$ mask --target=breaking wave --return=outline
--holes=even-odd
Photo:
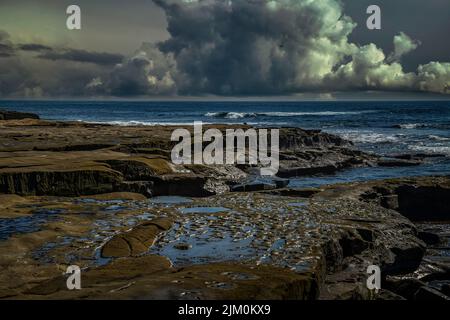
[[[337,132],[338,135],[347,140],[358,143],[394,143],[399,142],[403,135],[396,135],[379,133],[371,132],[349,131],[346,132]]]
[[[402,129],[413,129],[422,128],[426,128],[427,126],[426,124],[414,123],[408,123],[406,124],[399,124],[393,125],[393,128]]]
[[[435,129],[446,130],[450,129],[450,124],[448,123],[432,123],[428,124],[422,123],[408,123],[404,124],[396,124],[392,126],[392,128],[401,129],[421,129],[425,128],[430,129]]]
[[[428,138],[432,140],[439,141],[450,141],[450,137],[446,137],[435,135],[429,135]]]
[[[102,124],[112,125],[123,126],[180,126],[193,125],[193,123],[191,122],[160,122],[140,121],[90,121],[87,123]],[[210,124],[205,122],[204,122],[203,124]]]
[[[409,146],[409,149],[412,150],[416,151],[429,153],[434,154],[446,154],[444,155],[450,156],[450,146],[436,145],[435,146],[431,145],[412,145],[414,146]]]
[[[368,111],[348,111],[344,112],[334,111],[309,112],[209,112],[205,114],[206,117],[210,117],[230,119],[249,118],[254,118],[259,116],[270,117],[283,117],[306,116],[323,116],[346,115],[352,115],[374,112],[370,110]]]

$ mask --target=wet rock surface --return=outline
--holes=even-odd
[[[56,214],[58,219],[45,221],[39,225],[39,229],[13,233],[0,243],[2,272],[0,296],[4,298],[69,298],[134,298],[209,299],[213,298],[340,299],[398,298],[417,299],[444,298],[448,282],[448,241],[448,225],[423,222],[415,224],[398,212],[380,205],[380,198],[372,195],[382,188],[394,188],[407,185],[426,186],[432,183],[445,189],[450,179],[441,177],[336,185],[308,192],[285,189],[258,192],[230,193],[205,198],[159,197],[146,199],[130,194],[116,194],[77,198],[59,197],[26,197],[11,199],[11,203],[0,211],[14,211],[16,216],[34,216],[37,208],[51,216]],[[61,275],[69,264],[76,264],[83,268],[83,290],[77,292],[66,290],[65,277]],[[380,265],[383,275],[383,291],[374,296],[365,286],[367,265]],[[427,246],[418,236],[425,232],[437,234],[440,242]],[[119,199],[126,196],[129,200]]]
[[[137,299],[448,299],[450,280],[449,249],[450,245],[449,214],[450,177],[426,177],[331,185],[318,188],[288,189],[289,177],[331,172],[350,167],[385,165],[410,165],[421,158],[399,156],[389,160],[355,150],[349,141],[315,130],[284,128],[280,130],[280,176],[265,181],[254,174],[256,167],[236,166],[173,165],[169,160],[173,127],[122,127],[83,123],[55,122],[28,119],[0,120],[0,299],[89,299],[104,298]],[[67,291],[65,269],[74,263],[82,268],[82,291]],[[376,294],[366,288],[367,266],[380,265],[384,289]]]

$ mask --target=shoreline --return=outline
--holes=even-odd
[[[422,159],[400,157],[388,159],[365,153],[354,148],[351,142],[321,131],[296,128],[280,128],[280,177],[269,181],[256,178],[251,167],[237,166],[175,165],[169,161],[171,127],[121,126],[28,119],[0,120],[0,241],[0,264],[5,271],[0,276],[0,298],[19,299],[141,298],[154,299],[369,299],[374,297],[365,286],[366,268],[373,264],[379,265],[383,274],[382,290],[376,295],[377,299],[427,298],[444,299],[448,294],[445,280],[450,269],[446,255],[450,247],[449,216],[450,176],[432,177],[411,177],[327,185],[314,188],[289,188],[289,178],[320,173],[336,173],[345,168],[407,166],[420,165]],[[70,263],[83,267],[82,291],[67,291],[64,278],[60,275]],[[221,125],[222,130],[231,126]]]

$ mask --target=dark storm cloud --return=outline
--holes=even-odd
[[[68,48],[53,48],[49,46],[37,43],[29,43],[15,44],[11,41],[8,33],[0,30],[0,97],[7,96],[17,97],[68,96],[86,96],[90,91],[86,86],[96,77],[107,76],[113,66],[122,61],[124,57],[120,54],[100,53]]]
[[[26,83],[30,81],[30,75],[27,69],[16,56],[16,53],[13,45],[10,40],[10,36],[7,32],[0,30],[0,97],[10,95],[23,90]]]
[[[0,97],[9,95],[12,93],[21,92],[27,84],[32,82],[30,74],[27,68],[21,63],[20,59],[17,58],[15,49],[13,44],[10,40],[10,36],[7,32],[0,30]]]
[[[10,38],[9,34],[5,32],[0,30],[0,58],[4,58],[11,57],[15,55],[15,51],[13,46],[10,40],[8,39]]]
[[[40,44],[35,44],[32,43],[28,44],[19,44],[17,48],[23,51],[49,51],[53,49],[51,47]]]
[[[14,49],[11,47],[7,45],[6,45],[0,43],[0,57],[6,58],[4,57],[10,57],[14,56]]]
[[[169,57],[174,57],[178,73],[172,74],[180,94],[195,94],[210,93],[222,95],[286,94],[305,91],[362,90],[375,90],[428,91],[449,94],[450,63],[433,62],[419,66],[415,72],[405,72],[400,62],[401,58],[417,48],[420,43],[399,32],[393,40],[394,50],[390,53],[386,53],[374,44],[359,45],[348,40],[356,25],[352,19],[344,14],[341,2],[336,0],[251,0],[216,1],[212,0],[184,1],[180,0],[154,0],[166,13],[170,38],[159,45],[160,50]]]
[[[385,91],[450,93],[450,63],[428,60],[412,68],[404,68],[404,63],[425,45],[426,41],[418,39],[399,29],[390,37],[389,46],[378,46],[371,42],[362,43],[352,40],[352,33],[360,27],[346,13],[340,0],[232,0],[228,1],[212,0],[153,0],[164,13],[167,19],[168,39],[158,43],[145,43],[133,54],[127,57],[117,54],[67,48],[56,48],[37,43],[13,45],[6,33],[0,33],[0,53],[9,56],[0,59],[0,80],[7,89],[0,89],[2,95],[12,94],[32,96],[86,96],[91,95],[120,96],[203,95],[215,94],[223,96],[262,95],[286,95],[307,92],[327,93],[332,92]],[[19,77],[14,74],[12,66],[16,66],[21,72]],[[445,42],[443,38],[436,42]]]
[[[163,95],[172,95],[176,93],[176,86],[172,74],[178,73],[174,67],[174,61],[160,51],[155,45],[146,43],[142,45],[141,49],[134,55],[115,67],[104,80],[97,78],[88,84],[88,88],[99,93],[117,96]]]
[[[85,50],[71,49],[64,49],[60,50],[51,50],[38,55],[38,58],[50,60],[54,61],[58,60],[62,60],[78,62],[87,63],[92,63],[102,65],[114,65],[121,62],[124,58],[124,56],[120,54],[104,53],[94,52],[90,52]]]
[[[155,0],[165,10],[168,21],[168,28],[171,38],[160,45],[162,52],[174,54],[179,72],[186,77],[187,83],[180,84],[180,91],[185,94],[206,92],[217,94],[275,94],[292,92],[302,89],[310,89],[319,78],[323,68],[320,64],[333,64],[345,54],[346,48],[342,48],[342,53],[335,56],[329,56],[330,60],[313,61],[312,52],[321,50],[320,46],[325,45],[332,49],[352,30],[354,24],[348,19],[343,17],[338,28],[333,28],[340,15],[338,2],[328,1],[327,6],[321,1],[306,3],[306,1],[288,1],[285,6],[273,2],[273,8],[268,1],[256,0],[252,1],[238,0],[231,3],[224,1],[202,1],[191,3],[185,3],[181,1],[171,1]],[[322,37],[326,37],[329,43],[317,43]]]

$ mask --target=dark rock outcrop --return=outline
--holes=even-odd
[[[409,219],[413,221],[448,221],[450,218],[450,208],[448,200],[450,197],[450,185],[445,177],[432,177],[423,179],[420,186],[413,182],[412,183],[407,179],[394,179],[380,187],[375,186],[372,192],[369,192],[363,196],[367,198],[373,197],[378,200],[382,206],[391,209],[396,210]]]
[[[39,119],[39,116],[35,114],[31,113],[25,113],[21,112],[11,111],[0,109],[0,120],[13,120],[32,119]]]
[[[82,195],[107,193],[116,191],[116,187],[122,179],[120,173],[106,169],[97,168],[87,169],[60,171],[43,171],[13,172],[0,172],[0,193],[9,193],[23,195],[45,195],[68,196],[78,196]]]
[[[403,167],[416,166],[422,164],[423,162],[419,160],[412,160],[394,159],[382,159],[377,162],[378,166],[385,167]]]
[[[442,293],[434,289],[427,286],[420,287],[414,296],[414,300],[439,301],[450,301],[450,297],[449,297]]]

